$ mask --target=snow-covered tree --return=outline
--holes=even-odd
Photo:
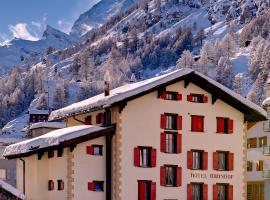
[[[233,84],[233,90],[237,93],[241,95],[243,94],[245,88],[244,87],[246,84],[245,77],[244,79],[243,74],[237,74],[234,79]]]
[[[217,81],[231,89],[233,88],[234,73],[232,64],[228,58],[226,57],[221,57],[218,63],[216,71],[216,81]]]
[[[226,35],[223,39],[221,45],[223,50],[224,56],[228,57],[226,58],[230,58],[234,55],[237,45],[234,39],[230,34],[226,34]]]
[[[58,109],[64,107],[66,99],[66,98],[65,94],[66,96],[64,85],[62,84],[57,84],[53,98],[53,107],[54,109]]]
[[[48,95],[45,93],[41,93],[38,99],[36,106],[36,108],[40,110],[47,109],[48,109]]]
[[[194,66],[194,64],[195,62],[192,54],[189,50],[185,50],[185,52],[184,50],[180,58],[178,59],[177,64],[177,68],[193,68]]]
[[[265,75],[262,73],[260,73],[257,78],[247,96],[247,97],[249,100],[259,105],[261,104],[264,99],[264,89],[265,79]]]

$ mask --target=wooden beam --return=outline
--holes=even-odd
[[[127,105],[127,101],[121,101],[119,104],[119,113],[123,113],[122,112],[126,106]]]
[[[192,78],[189,76],[185,78],[184,81],[184,86],[186,89],[191,82],[192,82]]]
[[[215,103],[219,98],[217,94],[212,93],[212,105],[216,104]]]
[[[71,145],[69,148],[71,153],[72,152],[73,152],[76,147],[76,145]]]
[[[165,92],[166,91],[166,87],[159,87],[158,90],[158,98],[160,98],[164,91]]]

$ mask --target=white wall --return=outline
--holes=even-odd
[[[244,118],[243,114],[219,100],[213,106],[211,103],[211,95],[193,84],[189,84],[187,89],[184,88],[183,82],[166,87],[168,91],[175,91],[180,92],[183,96],[183,101],[170,101],[162,100],[157,98],[157,91],[129,102],[123,111],[121,129],[122,127],[122,180],[122,200],[138,200],[138,187],[137,180],[151,180],[157,183],[157,199],[175,199],[182,200],[187,198],[187,185],[191,182],[204,182],[208,184],[208,199],[213,199],[212,185],[216,183],[229,183],[234,185],[234,199],[240,200],[243,199],[244,187],[243,179],[244,179],[243,171],[244,167],[243,156],[243,149],[244,135],[243,131],[244,125]],[[168,154],[160,153],[160,134],[162,131],[160,128],[160,115],[165,112],[172,113],[178,113],[183,116],[183,129],[179,132],[183,134],[183,150],[181,154]],[[219,179],[191,178],[191,170],[187,170],[187,151],[193,149],[200,149],[208,151],[208,171],[192,171],[209,176],[209,173],[233,175],[233,180]],[[157,149],[157,168],[139,168],[133,166],[133,148],[139,145],[144,146],[151,146]],[[175,164],[183,168],[182,187],[164,187],[160,186],[160,166],[165,164]],[[233,152],[235,155],[233,172],[217,172],[213,170],[212,153],[217,150],[224,150]],[[226,135],[216,134],[216,117],[229,117],[234,120],[234,134],[230,135]],[[190,114],[205,115],[205,133],[194,133],[190,132],[191,126]],[[190,92],[205,94],[209,97],[209,102],[205,104],[187,102],[186,97]]]

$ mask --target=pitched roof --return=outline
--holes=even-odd
[[[36,153],[40,151],[46,151],[46,150],[58,147],[66,147],[71,145],[76,144],[102,136],[113,133],[114,131],[114,127],[105,127],[85,125],[76,126],[55,130],[41,136],[27,140],[14,144],[7,146],[5,149],[3,156],[9,158],[22,157],[31,155]]]
[[[179,69],[172,72],[166,74],[142,81],[130,84],[125,85],[111,90],[109,96],[104,96],[104,94],[100,94],[98,95],[82,101],[52,112],[49,117],[50,121],[61,119],[79,114],[88,112],[94,110],[100,109],[104,107],[115,105],[125,101],[128,101],[143,95],[150,92],[154,91],[161,87],[166,87],[166,86],[181,80],[184,80],[187,84],[191,82],[197,85],[203,89],[211,93],[216,99],[220,99],[234,107],[240,111],[245,114],[246,120],[251,121],[260,121],[266,119],[266,113],[264,109],[257,105],[251,102],[245,98],[229,89],[219,83],[204,75],[191,69]]]

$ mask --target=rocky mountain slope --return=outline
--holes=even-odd
[[[251,100],[260,104],[262,98],[262,87],[267,77],[269,71],[266,59],[251,59],[255,62],[250,61],[250,57],[254,58],[263,53],[264,57],[270,59],[268,40],[269,21],[268,6],[268,0],[235,0],[231,1],[219,0],[187,0],[183,1],[173,0],[146,0],[132,6],[128,10],[125,4],[132,5],[131,1],[115,0],[104,0],[79,17],[73,27],[73,35],[80,35],[89,30],[78,42],[74,42],[68,35],[64,35],[59,32],[49,30],[43,35],[48,47],[52,39],[68,45],[58,46],[65,49],[53,50],[42,56],[41,62],[34,63],[23,74],[17,82],[22,82],[17,86],[7,78],[2,80],[3,87],[8,89],[0,94],[4,99],[4,103],[0,103],[0,121],[6,122],[20,115],[19,120],[15,120],[3,128],[3,133],[8,135],[17,134],[22,129],[17,127],[16,122],[24,121],[24,113],[32,100],[31,107],[56,109],[77,101],[87,98],[102,91],[103,85],[103,78],[105,71],[109,71],[112,77],[112,88],[128,82],[133,73],[138,81],[167,71],[174,70],[176,66],[181,67],[190,67],[200,71],[217,80],[228,87],[245,96],[249,94]],[[14,110],[20,103],[14,99],[18,93],[29,96],[23,105],[24,110],[20,109]],[[108,14],[112,8],[118,10],[111,18]],[[1,109],[9,111],[10,115],[1,114]],[[32,90],[27,89],[30,81],[33,86]],[[189,65],[183,64],[183,59],[189,61]],[[82,29],[84,23],[90,29]],[[258,44],[266,44],[258,50]],[[16,77],[14,71],[9,77]],[[119,12],[123,7],[126,12]],[[23,62],[18,66],[24,66]],[[197,62],[193,61],[195,56]],[[247,42],[252,44],[247,46]]]

